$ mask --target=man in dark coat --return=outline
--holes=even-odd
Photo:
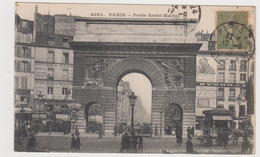
[[[224,147],[225,149],[228,144],[229,138],[229,134],[228,130],[225,130],[223,133],[223,139]]]
[[[128,151],[129,149],[129,142],[130,138],[127,132],[126,132],[122,135],[121,144],[120,142],[121,147],[120,148],[120,152],[123,152],[124,150]]]
[[[177,135],[177,146],[181,147],[182,141],[182,131],[179,129],[178,128]]]
[[[76,149],[76,139],[74,134],[72,133],[71,147],[72,151]]]
[[[143,152],[143,137],[141,136],[140,135],[139,140],[138,153],[141,149],[141,152]]]
[[[187,139],[191,139],[192,137],[192,131],[190,127],[190,125],[187,129]]]
[[[188,139],[188,141],[186,143],[186,153],[193,153],[193,144],[191,140],[192,139]]]
[[[250,149],[250,144],[248,139],[246,135],[243,135],[243,140],[241,149],[241,153],[243,154],[248,153],[249,147]]]
[[[98,135],[99,133],[98,139],[102,139],[103,137],[103,133],[102,126],[99,127]]]
[[[191,132],[193,138],[195,135],[195,129],[193,125],[192,124]]]
[[[76,151],[80,151],[80,148],[81,144],[79,135],[76,135],[75,147]]]
[[[32,133],[27,142],[27,146],[26,149],[30,151],[31,149],[35,148],[35,147],[37,143],[37,141],[35,135]]]

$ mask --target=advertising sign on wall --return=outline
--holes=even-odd
[[[215,82],[216,80],[217,67],[217,63],[212,56],[208,57],[210,56],[204,57],[206,56],[197,56],[197,68],[196,81],[199,82]]]

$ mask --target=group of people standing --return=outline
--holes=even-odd
[[[121,142],[120,145],[121,145],[120,150],[121,154],[123,152],[143,152],[143,137],[141,136],[133,136],[131,137],[128,132],[125,132],[122,136]],[[138,145],[138,150],[137,147],[137,143]]]

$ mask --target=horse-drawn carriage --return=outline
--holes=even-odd
[[[232,111],[224,109],[223,107],[217,107],[217,108],[210,110],[203,111],[203,114],[205,114],[205,124],[204,128],[203,135],[194,138],[196,139],[203,145],[209,144],[207,145],[212,145],[215,143],[214,142],[218,145],[223,145],[225,139],[232,140],[237,137],[237,133],[236,135],[234,131],[235,125],[234,121],[237,120],[238,120],[234,115]]]

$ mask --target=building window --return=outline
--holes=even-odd
[[[240,81],[246,81],[246,74],[240,74]]]
[[[218,88],[218,96],[217,97],[218,101],[224,101],[224,88]]]
[[[62,88],[62,95],[68,95],[68,88]]]
[[[47,94],[51,94],[52,96],[53,92],[53,87],[48,87],[47,92]]]
[[[17,47],[15,48],[16,56],[16,57],[20,57],[29,58],[31,57],[31,48],[27,47]]]
[[[231,88],[229,90],[229,101],[235,101],[236,100],[235,93],[235,89]]]
[[[245,106],[244,105],[240,105],[239,108],[239,115],[240,117],[244,117],[245,115]]]
[[[21,57],[30,58],[31,56],[31,48],[25,47],[23,47],[23,52],[21,56]]]
[[[218,76],[218,82],[224,83],[225,81],[225,73],[219,73]]]
[[[245,98],[246,96],[246,91],[245,87],[241,87],[240,90],[240,96]]]
[[[22,77],[22,85],[21,83],[22,87],[20,88],[24,89],[27,89],[27,77]]]
[[[63,69],[62,76],[62,80],[68,80],[69,78],[69,74],[68,76],[69,70],[67,69]]]
[[[235,60],[231,60],[230,63],[229,70],[232,71],[236,71],[236,61]]]
[[[218,66],[218,70],[225,70],[225,60],[219,60]]]
[[[29,62],[25,61],[17,61],[16,64],[16,70],[22,72],[29,72],[30,70],[30,66]]]
[[[63,63],[68,64],[69,64],[69,54],[67,53],[63,53]]]
[[[231,111],[235,111],[235,106],[233,105],[229,105],[229,110]]]
[[[246,61],[245,60],[241,60],[240,69],[240,71],[246,71],[247,65],[246,66]]]
[[[54,63],[54,52],[53,51],[49,51],[48,54],[48,62]]]
[[[28,97],[26,96],[21,96],[20,98],[20,102],[23,104],[28,104]]]
[[[65,47],[69,47],[70,46],[67,38],[64,38],[63,41],[63,46]]]
[[[234,115],[235,113],[235,106],[233,105],[229,105],[229,110],[233,112]]]
[[[49,36],[48,39],[48,45],[53,46],[54,46],[54,37],[53,36]]]
[[[234,73],[230,73],[229,78],[229,82],[231,83],[235,83],[236,81],[236,74]]]
[[[22,28],[27,28],[28,24],[27,26],[27,21],[22,21]]]
[[[19,89],[19,77],[15,77],[15,89]]]
[[[54,79],[54,69],[48,69],[48,79]]]

